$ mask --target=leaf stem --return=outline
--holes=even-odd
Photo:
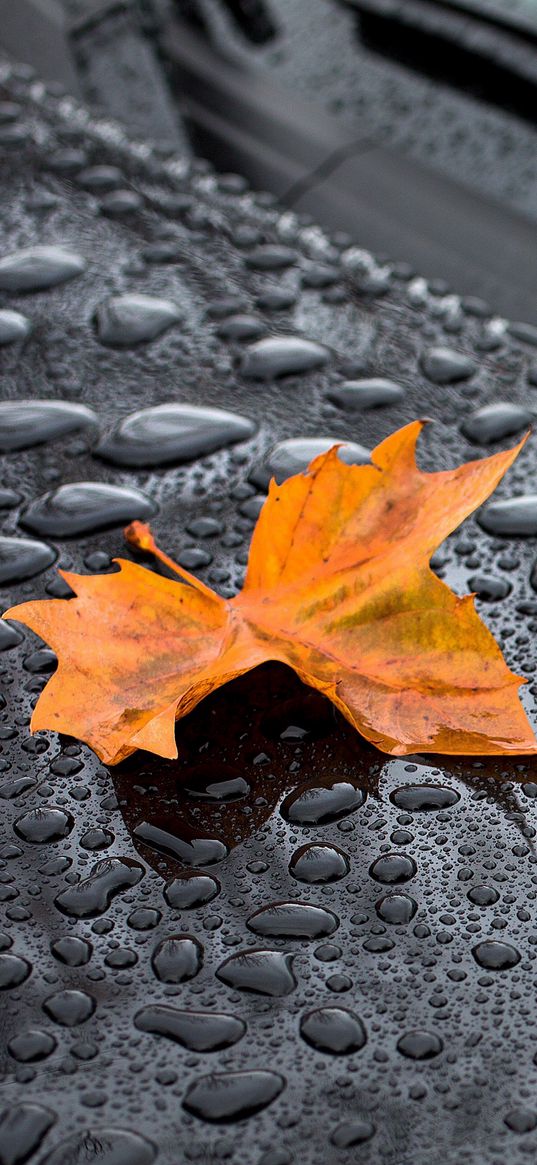
[[[124,529],[124,537],[129,544],[147,553],[151,554],[164,565],[186,582],[212,600],[219,598],[214,591],[191,573],[177,564],[164,552],[157,546],[150,527],[144,523],[136,520]]]

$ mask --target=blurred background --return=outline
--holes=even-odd
[[[173,151],[208,158],[219,171],[241,174],[257,189],[268,190],[289,206],[390,260],[405,264],[467,296],[486,296],[497,313],[537,325],[536,237],[537,201],[536,99],[537,91],[537,3],[533,0],[0,0],[0,52],[33,66],[38,75],[73,94],[98,111],[117,117],[132,133]]]

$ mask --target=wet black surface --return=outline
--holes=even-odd
[[[328,704],[282,668],[268,665],[214,695],[178,726],[179,761],[163,761],[142,752],[110,771],[84,746],[51,733],[29,734],[29,712],[56,661],[29,632],[1,632],[0,805],[1,1165],[99,1161],[100,1165],[178,1165],[179,1161],[265,1165],[359,1161],[372,1165],[493,1165],[531,1160],[537,1151],[535,762],[386,758],[365,745]],[[0,74],[0,100],[19,106],[17,149],[1,160],[1,225],[11,253],[39,245],[81,256],[71,280],[42,290],[2,291],[0,309],[24,313],[33,329],[0,351],[3,400],[63,401],[90,407],[99,422],[55,435],[41,429],[42,443],[1,455],[2,537],[50,542],[50,554],[26,582],[22,549],[2,590],[2,603],[59,592],[53,562],[83,572],[112,569],[112,557],[125,554],[120,517],[101,493],[101,520],[87,524],[87,496],[71,492],[74,527],[29,536],[27,513],[57,510],[58,489],[88,484],[142,493],[160,541],[224,595],[239,587],[263,479],[250,479],[276,445],[289,439],[346,439],[365,449],[416,415],[432,416],[419,453],[423,468],[443,468],[486,451],[465,436],[465,421],[498,400],[533,412],[535,349],[532,338],[402,269],[379,266],[359,253],[231,181],[125,141],[117,126],[91,123],[82,110],[4,72]],[[514,514],[467,522],[434,557],[435,569],[461,593],[471,586],[511,665],[530,679],[523,698],[535,721],[535,502]],[[168,403],[223,409],[252,422],[242,441],[159,466],[119,466],[101,458],[98,447],[134,412]],[[98,306],[123,296],[147,296],[177,305],[181,321],[152,338],[119,347],[101,343],[94,322]],[[244,351],[258,340],[220,325],[239,311],[262,321],[266,335],[320,344],[324,358],[268,380],[244,376]],[[110,166],[106,182],[134,190],[143,209],[113,218],[103,215],[91,183],[55,163],[76,140],[80,170]],[[343,408],[332,401],[345,382],[380,379],[405,389],[381,408]],[[528,444],[497,498],[532,494],[537,454],[534,440]],[[245,260],[262,246],[291,248],[292,263],[268,270]],[[338,269],[340,281],[302,281],[314,261]],[[172,242],[160,263],[146,248]]]

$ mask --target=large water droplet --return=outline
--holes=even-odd
[[[107,910],[113,898],[121,891],[136,885],[143,877],[144,869],[137,861],[125,858],[105,858],[94,865],[88,877],[60,892],[55,899],[55,904],[62,912],[71,917],[80,919],[96,917]]]
[[[217,970],[217,977],[234,989],[267,996],[276,997],[287,995],[294,990],[297,984],[292,969],[294,955],[268,950],[257,949],[242,951],[229,957]]]
[[[406,882],[415,876],[417,872],[417,866],[413,859],[405,854],[393,853],[387,853],[376,859],[370,867],[369,872],[371,877],[380,882],[388,884],[397,884]]]
[[[272,336],[258,341],[247,348],[242,361],[241,368],[243,375],[252,379],[269,380],[288,375],[304,373],[326,364],[330,356],[328,349],[312,341],[294,336]]]
[[[357,410],[363,410],[396,404],[404,398],[405,392],[402,386],[390,380],[381,378],[369,378],[371,379],[349,380],[331,387],[328,392],[329,399],[334,403],[350,411]]]
[[[512,968],[520,962],[521,956],[517,949],[509,943],[496,940],[487,940],[478,944],[472,949],[472,953],[477,963],[488,970],[503,970]]]
[[[56,560],[56,552],[49,546],[43,542],[22,538],[0,537],[0,584],[17,582],[33,577],[44,570]]]
[[[220,892],[220,885],[217,879],[208,874],[184,873],[177,877],[167,884],[164,894],[167,903],[173,909],[180,910],[197,908],[205,905],[212,901]]]
[[[142,294],[128,294],[111,298],[97,308],[96,319],[98,338],[102,344],[115,347],[128,347],[153,340],[180,320],[180,312],[176,305],[171,301]]]
[[[537,494],[525,494],[508,499],[493,501],[484,506],[477,514],[477,520],[484,530],[493,535],[510,537],[515,536],[535,536],[537,532]]]
[[[32,969],[31,965],[27,960],[13,954],[0,953],[0,990],[4,990],[19,986],[30,976]]]
[[[203,962],[203,946],[194,936],[172,935],[162,940],[154,950],[151,961],[153,969],[160,982],[172,984],[179,984],[195,977],[201,969]]]
[[[263,321],[256,317],[245,314],[237,314],[229,317],[220,323],[217,330],[218,335],[223,339],[227,339],[235,342],[240,341],[253,340],[264,334],[267,329]]]
[[[157,1152],[153,1144],[139,1134],[127,1130],[100,1126],[95,1129],[86,1129],[74,1134],[55,1146],[40,1165],[84,1165],[91,1162],[100,1165],[150,1165],[155,1160]]]
[[[278,1097],[285,1087],[285,1079],[275,1072],[258,1069],[247,1071],[217,1073],[201,1078],[189,1086],[183,1102],[184,1108],[193,1115],[203,1120],[214,1123],[226,1123],[242,1120],[255,1114],[265,1108]]]
[[[30,320],[20,313],[8,309],[0,311],[0,347],[8,344],[25,339],[30,333],[32,329],[32,324]]]
[[[325,437],[321,438],[294,438],[283,441],[274,447],[263,461],[252,469],[249,476],[254,483],[265,490],[273,476],[279,484],[295,474],[305,472],[314,458],[326,452],[339,441],[337,437]],[[352,465],[370,464],[370,452],[358,443],[346,441],[339,450],[338,455],[343,462]]]
[[[404,1034],[399,1040],[397,1044],[397,1048],[400,1053],[406,1057],[415,1060],[426,1060],[431,1059],[440,1054],[443,1048],[443,1043],[439,1036],[434,1033],[424,1030],[419,1029],[410,1031]]]
[[[220,839],[201,835],[182,835],[165,827],[168,823],[164,821],[160,824],[156,822],[141,822],[133,830],[133,837],[159,852],[172,857],[185,864],[193,866],[204,866],[221,862],[228,855],[228,848]]]
[[[338,928],[339,922],[335,914],[324,908],[301,902],[280,902],[264,907],[254,913],[247,921],[248,928],[257,934],[267,937],[280,937],[312,939],[331,935]]]
[[[135,1015],[135,1025],[140,1030],[165,1037],[192,1051],[199,1052],[213,1052],[230,1047],[239,1041],[246,1032],[246,1025],[243,1020],[229,1014],[179,1010],[173,1007],[164,1005],[152,1005],[144,1008]]]
[[[530,1132],[537,1128],[537,1112],[526,1108],[516,1108],[507,1113],[504,1118],[505,1125],[512,1131],[518,1134],[522,1134]]]
[[[358,1117],[344,1122],[337,1126],[332,1133],[330,1139],[331,1143],[338,1148],[345,1149],[365,1142],[371,1139],[376,1130],[375,1126],[372,1121],[367,1118],[362,1118]]]
[[[29,1029],[11,1038],[8,1047],[9,1054],[20,1063],[30,1063],[37,1062],[46,1058],[54,1051],[57,1045],[56,1039],[48,1032],[36,1029]]]
[[[338,821],[363,805],[366,799],[366,793],[358,784],[349,779],[340,780],[329,778],[314,785],[301,786],[285,798],[280,809],[283,817],[292,824],[307,826],[318,826]]]
[[[499,402],[484,406],[473,413],[461,424],[461,432],[471,441],[477,444],[486,445],[518,433],[532,424],[533,416],[528,410],[514,403],[508,402]]]
[[[309,884],[330,883],[339,880],[347,875],[350,869],[350,862],[348,856],[336,846],[318,843],[311,843],[300,847],[293,855],[289,864],[290,873],[298,880]]]
[[[267,271],[278,270],[291,266],[297,261],[297,252],[284,245],[270,243],[268,244],[262,244],[253,249],[245,258],[245,262],[247,266],[255,270]]]
[[[392,924],[404,925],[410,922],[416,913],[417,908],[417,904],[413,898],[405,894],[391,894],[385,896],[376,903],[376,910],[379,917],[385,922]]]
[[[449,348],[443,347],[433,347],[423,353],[420,363],[425,374],[431,381],[442,385],[456,382],[467,379],[476,371],[476,366],[470,358]]]
[[[91,944],[86,940],[74,935],[66,935],[54,941],[51,945],[51,952],[56,959],[65,965],[71,967],[77,967],[86,965],[89,961],[91,957],[93,948]]]
[[[22,1103],[9,1106],[0,1114],[0,1165],[22,1165],[40,1146],[47,1132],[57,1120],[56,1114],[43,1106],[33,1103]]]
[[[304,1040],[318,1051],[339,1055],[344,1055],[354,1053],[365,1046],[367,1039],[367,1033],[361,1020],[355,1013],[339,1007],[324,1007],[309,1012],[300,1020],[300,1033]]]
[[[114,486],[95,482],[69,483],[39,497],[28,506],[21,520],[23,526],[38,534],[62,538],[96,531],[153,515],[157,507],[145,494],[133,487]]]
[[[55,842],[67,837],[74,825],[74,819],[70,813],[59,807],[48,805],[27,811],[14,822],[14,829],[18,836],[31,843],[40,844]]]
[[[58,246],[37,246],[12,253],[0,260],[0,289],[17,293],[43,290],[62,283],[79,275],[86,269],[86,262],[82,257]]]
[[[390,794],[390,799],[395,806],[409,813],[428,811],[444,810],[456,804],[461,798],[455,790],[445,786],[426,784],[413,785],[409,784],[400,787]]]
[[[0,402],[0,451],[8,452],[34,446],[87,427],[97,425],[97,416],[93,411],[85,406],[57,400],[29,400]]]
[[[508,596],[511,591],[511,584],[504,578],[486,574],[480,574],[474,575],[468,580],[468,585],[471,591],[477,594],[481,601],[490,602],[496,602]]]
[[[132,413],[107,437],[99,445],[98,452],[102,457],[118,465],[142,467],[186,462],[208,454],[218,449],[250,438],[255,431],[255,423],[239,415],[219,409],[169,403]]]
[[[94,1013],[96,1006],[95,999],[84,991],[73,989],[66,989],[53,994],[44,1001],[42,1006],[46,1013],[58,1024],[69,1027],[77,1026],[87,1021]]]

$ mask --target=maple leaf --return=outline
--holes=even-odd
[[[517,694],[523,680],[509,670],[496,642],[475,611],[473,596],[457,597],[429,568],[430,556],[439,545],[492,491],[523,446],[443,472],[424,473],[416,466],[415,445],[423,423],[415,421],[388,437],[372,452],[372,465],[350,466],[339,460],[337,446],[313,460],[307,471],[271,487],[253,535],[243,591],[226,601],[156,548],[150,529],[136,521],[125,532],[130,543],[155,555],[179,576],[176,582],[121,558],[117,573],[88,577],[60,571],[77,596],[73,599],[27,602],[13,608],[3,616],[24,622],[57,652],[59,667],[41,695],[32,718],[32,730],[51,729],[84,739],[104,762],[115,764],[138,748],[166,757],[176,757],[175,724],[212,691],[265,661],[279,661],[293,668],[302,681],[325,694],[364,737],[386,753],[504,754],[537,752],[537,743]]]

